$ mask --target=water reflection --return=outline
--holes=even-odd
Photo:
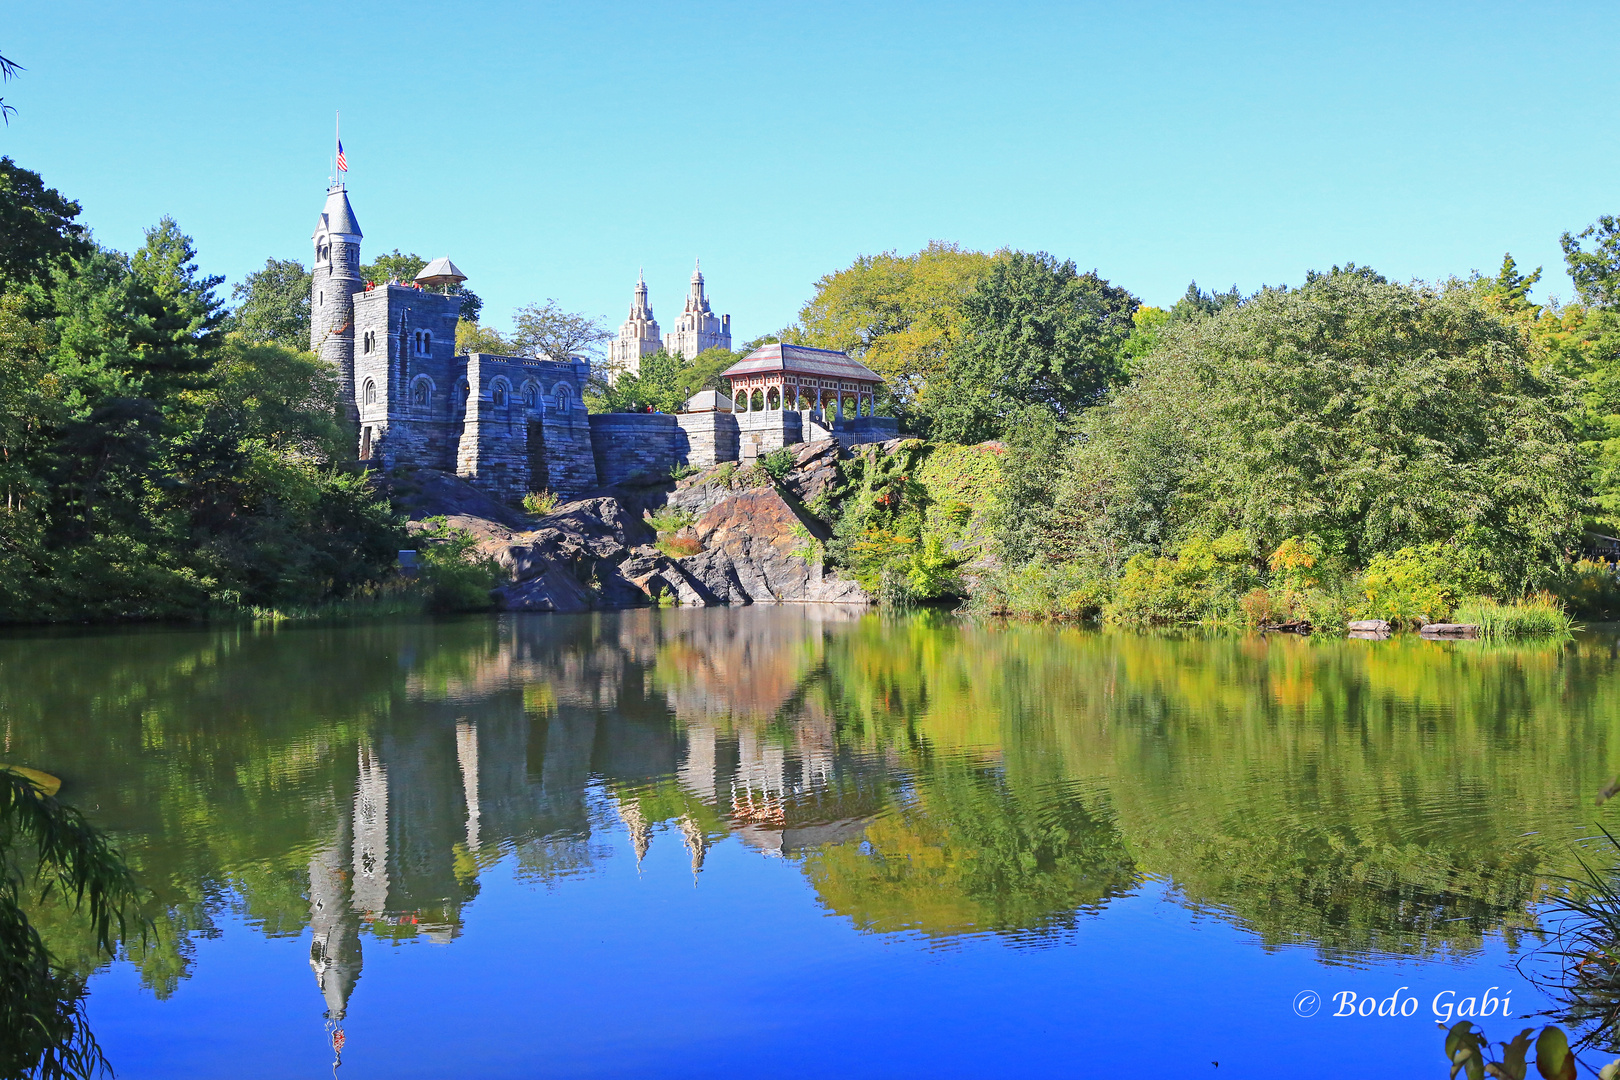
[[[1468,954],[1494,931],[1514,939],[1590,819],[1590,797],[1615,770],[1615,642],[1597,635],[1558,649],[1494,649],[1474,643],[1165,637],[967,624],[930,616],[897,621],[831,607],[483,619],[458,623],[210,633],[151,632],[0,640],[0,708],[7,759],[64,776],[67,796],[119,833],[153,898],[158,940],[134,956],[149,987],[171,993],[224,910],[239,911],[269,937],[310,933],[309,961],[331,1025],[340,1029],[361,980],[368,946],[456,939],[486,870],[509,858],[524,878],[555,890],[611,857],[605,831],[623,834],[639,864],[654,845],[680,844],[699,884],[714,846],[731,838],[762,856],[793,861],[823,907],[861,932],[905,933],[945,944],[970,934],[1047,947],[1084,931],[1092,915],[1151,878],[1168,883],[1177,902],[1240,925],[1267,947],[1296,944],[1337,959]],[[68,920],[40,913],[55,949],[87,969],[95,955]]]

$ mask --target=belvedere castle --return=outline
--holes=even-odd
[[[895,420],[874,415],[880,376],[841,352],[784,344],[766,345],[725,372],[732,394],[698,393],[679,414],[587,413],[583,393],[592,373],[587,358],[554,359],[456,352],[455,334],[461,298],[435,289],[467,280],[448,258],[435,259],[410,283],[367,283],[360,278],[362,232],[341,180],[331,185],[313,235],[314,259],[311,292],[311,349],[339,372],[340,394],[358,434],[358,457],[382,467],[412,466],[453,472],[501,500],[515,502],[531,491],[573,495],[615,483],[666,479],[675,466],[749,460],[782,446],[832,437],[847,445],[892,439],[898,432]],[[637,283],[630,318],[610,348],[610,364],[631,368],[659,347],[691,357],[709,347],[730,347],[730,316],[714,316],[698,269],[677,328],[660,341],[643,280]]]

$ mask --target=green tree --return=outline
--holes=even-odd
[[[1046,253],[1014,252],[997,261],[963,304],[962,339],[952,350],[944,378],[935,380],[923,397],[922,408],[935,438],[968,443],[1002,436],[1010,420],[1028,406],[1042,405],[1065,417],[1097,402],[1108,388],[1123,379],[1124,346],[1135,328],[1132,319],[1140,301],[1093,272],[1080,274],[1072,261],[1060,262]]]
[[[379,255],[370,262],[361,266],[360,275],[363,281],[381,285],[392,283],[407,285],[414,283],[416,277],[427,265],[429,261],[414,253],[404,254],[397,248],[391,252]],[[482,309],[483,300],[462,282],[443,287],[443,292],[462,297],[459,318],[476,324]]]
[[[1001,255],[963,249],[954,243],[934,241],[921,251],[905,257],[892,252],[858,257],[851,266],[818,279],[813,297],[800,310],[797,325],[782,332],[782,340],[843,351],[860,360],[886,379],[888,392],[900,409],[908,408],[919,398],[930,379],[940,376],[950,350],[961,335],[964,303]],[[744,345],[744,354],[779,337],[769,336]]]
[[[718,375],[742,358],[738,354],[719,348],[710,348],[689,361],[678,354],[671,354],[662,349],[642,358],[636,372],[596,372],[586,394],[587,404],[596,412],[641,412],[650,410],[669,413],[678,412],[691,397],[702,390],[711,389],[729,397],[729,385]]]
[[[458,354],[476,353],[485,353],[495,355],[513,355],[517,353],[518,346],[495,330],[468,319],[463,318],[458,320],[456,332],[456,350]]]
[[[232,286],[231,295],[238,304],[227,320],[226,329],[252,342],[277,345],[288,349],[303,350],[309,348],[311,328],[310,295],[312,279],[310,271],[299,261],[269,258],[263,269],[248,274],[244,281]]]
[[[39,174],[20,167],[9,157],[0,157],[0,288],[40,278],[59,257],[82,256],[88,253],[90,245],[84,227],[75,221],[81,210],[80,204],[45,186]]]
[[[1171,555],[1189,538],[1243,530],[1257,561],[1289,537],[1313,537],[1352,567],[1363,568],[1374,555],[1435,542],[1448,546],[1459,579],[1475,589],[1508,596],[1546,580],[1560,565],[1579,528],[1584,501],[1581,460],[1570,415],[1574,385],[1553,371],[1537,369],[1526,336],[1481,306],[1472,290],[1460,283],[1439,287],[1387,284],[1351,270],[1322,275],[1298,290],[1266,290],[1242,305],[1171,328],[1158,348],[1140,364],[1139,379],[1083,422],[1084,438],[1070,450],[1044,551],[1055,560],[1098,559],[1117,571],[1131,554]]]
[[[548,358],[559,361],[594,355],[601,344],[612,336],[597,318],[564,310],[554,298],[540,303],[532,303],[518,309],[513,316],[514,332],[508,340],[517,347],[519,355]]]
[[[1609,309],[1620,307],[1620,221],[1610,215],[1601,215],[1598,221],[1577,235],[1563,233],[1561,240],[1568,271],[1581,301],[1594,308]],[[1593,241],[1591,250],[1587,250],[1581,243],[1586,240]]]

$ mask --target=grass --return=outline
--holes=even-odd
[[[1573,629],[1573,622],[1559,601],[1548,593],[1543,592],[1506,604],[1487,598],[1476,598],[1459,605],[1452,617],[1453,622],[1477,625],[1482,640],[1509,641],[1568,637]]]
[[[655,514],[650,512],[645,515],[645,522],[656,531],[661,534],[677,532],[693,523],[695,519],[691,512],[677,509],[671,509],[666,507]]]
[[[523,499],[523,507],[527,513],[537,516],[545,516],[554,511],[559,502],[559,496],[547,490],[539,492],[526,494]]]

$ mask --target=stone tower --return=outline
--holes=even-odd
[[[664,345],[668,353],[684,355],[689,360],[710,347],[731,348],[730,315],[714,316],[706,296],[704,280],[699,263],[695,268],[684,309],[673,330],[665,336]]]
[[[641,358],[654,352],[663,346],[660,329],[654,317],[648,298],[648,290],[643,276],[638,276],[629,316],[619,330],[617,338],[609,344],[608,366],[614,371],[634,375],[638,373]]]
[[[329,188],[326,203],[313,235],[315,253],[311,289],[311,350],[336,368],[339,375],[340,399],[350,422],[358,421],[355,403],[353,295],[362,290],[360,249],[362,234],[349,202],[344,184],[339,180]]]

